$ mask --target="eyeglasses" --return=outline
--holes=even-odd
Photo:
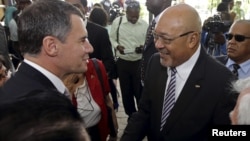
[[[227,40],[231,40],[234,36],[234,39],[238,42],[242,42],[246,39],[250,39],[250,37],[247,37],[243,35],[234,34],[236,35],[230,34],[226,34],[225,36]]]
[[[157,33],[153,32],[153,36],[155,41],[161,38],[162,42],[165,44],[170,44],[170,43],[178,38],[185,36],[191,33],[196,32],[194,31],[190,31],[185,33],[184,33],[176,37],[172,38],[168,38],[163,35],[158,35]]]

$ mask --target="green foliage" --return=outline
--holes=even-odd
[[[208,8],[210,12],[211,11],[215,8],[217,8],[217,5],[222,1],[220,0],[208,0],[209,2]]]

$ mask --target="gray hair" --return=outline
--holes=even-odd
[[[20,46],[22,53],[37,54],[41,51],[42,44],[44,37],[48,36],[52,36],[58,38],[61,42],[65,42],[69,32],[71,31],[72,26],[71,15],[77,15],[84,20],[83,16],[79,9],[68,3],[60,0],[38,0],[25,9],[21,15],[19,19],[18,26],[18,35]]]
[[[250,122],[250,109],[249,111],[250,103],[250,93],[245,93],[247,94],[244,94],[238,102],[238,106],[237,123],[239,125],[244,125],[248,124],[249,126]],[[248,78],[240,79],[238,80],[233,83],[233,90],[239,93],[248,88],[250,88],[250,77],[246,77]]]
[[[247,88],[250,88],[250,77],[246,77],[248,78],[240,79],[238,80],[233,83],[233,88],[236,92],[240,93],[242,91]]]
[[[237,124],[240,125],[250,125],[250,109],[249,111],[250,105],[250,93],[245,94],[247,95],[242,96],[241,100],[239,102],[238,112],[237,119]]]

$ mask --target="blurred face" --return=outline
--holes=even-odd
[[[61,59],[57,62],[63,63],[59,65],[63,68],[62,69],[67,73],[71,73],[73,72],[75,73],[79,73],[86,72],[87,70],[87,60],[89,57],[89,53],[93,53],[93,48],[89,42],[87,38],[87,33],[84,22],[79,16],[73,15],[71,16],[72,24],[72,30],[68,33],[68,37],[64,43],[60,42],[61,50],[59,55],[59,59]],[[60,60],[64,60],[62,61],[61,62]]]
[[[155,10],[156,11],[163,9],[161,8],[162,6],[163,0],[147,0],[146,2],[147,10],[152,13],[155,14]]]
[[[232,10],[234,6],[234,0],[230,1],[232,2],[229,2],[229,9]]]
[[[250,27],[250,23],[237,23],[232,25],[229,31],[229,33],[227,37],[228,40],[227,45],[227,53],[229,57],[237,63],[239,64],[249,59],[250,59]],[[248,36],[249,38],[247,38]]]
[[[171,14],[166,14],[161,17],[155,28],[154,37],[155,45],[156,49],[160,52],[161,61],[160,59],[162,65],[168,67],[174,67],[179,65],[186,61],[190,56],[190,49],[188,40],[194,33],[194,31],[182,27],[184,23],[181,18],[177,18],[177,16],[170,13]]]
[[[127,20],[133,24],[134,24],[138,21],[139,17],[140,10],[134,9],[128,9],[126,12]]]

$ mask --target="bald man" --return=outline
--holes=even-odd
[[[250,20],[238,20],[234,22],[230,28],[228,34],[226,34],[226,39],[228,40],[227,45],[227,55],[218,57],[216,58],[224,64],[226,65],[226,67],[232,71],[237,71],[236,75],[237,75],[239,79],[241,79],[246,78],[250,76],[250,46],[249,48],[250,42]],[[235,70],[234,69],[235,64],[239,65],[239,69]]]
[[[121,141],[129,141],[142,140],[147,135],[149,141],[200,141],[207,140],[211,128],[215,125],[230,125],[230,120],[228,115],[235,105],[236,94],[232,94],[228,89],[231,81],[235,79],[234,75],[224,66],[216,61],[204,51],[200,44],[201,20],[196,10],[192,7],[186,4],[179,4],[165,9],[156,26],[154,33],[155,48],[159,51],[152,56],[149,62],[148,67],[146,72],[145,85],[139,105],[139,109],[137,113],[133,114],[124,131]],[[171,87],[171,92],[167,91],[168,87]]]

